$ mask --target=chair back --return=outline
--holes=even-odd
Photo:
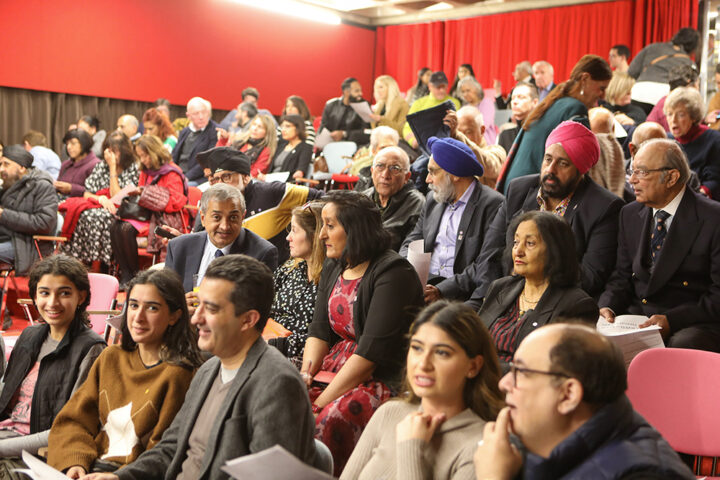
[[[343,141],[341,142],[333,142],[326,145],[323,150],[323,156],[326,160],[328,167],[329,174],[337,173],[341,173],[344,167],[351,162],[352,155],[357,151],[357,145],[353,142]]]
[[[116,277],[110,275],[97,273],[89,273],[91,299],[87,310],[112,310],[114,307],[119,288],[119,283]],[[107,315],[90,315],[92,330],[102,336],[105,334]]]
[[[628,372],[628,389],[627,394],[635,409],[654,427],[660,432],[674,450],[687,454],[715,457],[720,456],[720,410],[717,405],[720,394],[720,354],[696,350],[664,348],[646,350],[637,355],[631,363]]]

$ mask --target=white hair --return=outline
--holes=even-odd
[[[476,106],[467,105],[460,108],[457,112],[457,118],[464,116],[469,116],[473,117],[479,129],[484,126],[484,119],[482,114]]]
[[[537,67],[544,66],[548,68],[553,75],[554,73],[554,69],[552,65],[548,62],[544,60],[542,60],[535,62],[532,66],[533,70]]]
[[[398,132],[394,129],[388,126],[378,126],[372,130],[370,137],[370,151],[375,152],[380,143],[381,138],[390,138],[394,145],[398,145],[400,139]]]
[[[382,149],[376,154],[373,160],[373,167],[379,159],[390,156],[394,157],[397,159],[399,159],[402,164],[404,172],[408,172],[410,168],[410,163],[408,154],[401,148],[397,146],[390,146]]]
[[[210,112],[212,111],[212,107],[210,101],[206,100],[201,97],[193,97],[188,101],[187,106],[188,111],[193,106],[199,109],[204,109]]]

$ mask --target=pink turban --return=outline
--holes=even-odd
[[[561,144],[570,159],[581,174],[585,174],[589,169],[597,163],[600,153],[600,146],[594,134],[587,128],[581,124],[573,121],[564,121],[557,126],[550,134],[547,139],[545,145],[545,149],[554,144]]]

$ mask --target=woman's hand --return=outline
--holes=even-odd
[[[421,412],[415,412],[408,415],[400,422],[396,425],[396,441],[399,442],[412,439],[417,439],[429,442],[437,429],[446,419],[445,414],[440,414],[432,415]]]
[[[382,116],[374,113],[372,113],[369,115],[371,119],[375,122],[379,122],[381,120]]]
[[[103,208],[110,213],[114,215],[115,215],[117,211],[117,207],[115,205],[110,199],[105,196],[99,196],[98,201]]]
[[[111,473],[92,473],[81,477],[81,480],[119,480],[118,476]]]
[[[106,148],[103,153],[104,159],[109,168],[111,174],[114,174],[116,171],[118,163],[116,154],[111,148]]]
[[[71,478],[72,479],[78,479],[86,475],[86,472],[84,468],[80,466],[72,466],[66,473],[67,477]]]
[[[59,181],[55,181],[54,186],[59,193],[67,195],[71,193],[71,190],[72,186],[69,182]]]

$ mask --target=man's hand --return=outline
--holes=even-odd
[[[600,316],[604,317],[606,321],[610,322],[608,323],[613,323],[615,319],[615,315],[613,311],[609,308],[605,307],[601,308],[600,308],[599,312]]]
[[[434,302],[442,298],[442,295],[438,288],[432,285],[426,285],[424,288],[424,297],[425,303],[429,305],[429,304]]]
[[[396,429],[396,441],[399,442],[412,439],[419,439],[425,442],[429,442],[437,429],[446,419],[445,414],[432,415],[421,412],[413,412],[405,417],[402,421],[397,424]]]
[[[509,480],[515,477],[522,466],[523,459],[516,447],[510,443],[509,435],[511,426],[510,409],[506,407],[500,411],[496,422],[490,422],[485,425],[483,439],[479,444],[474,456],[475,471],[477,480]]]
[[[71,193],[71,190],[72,186],[70,183],[62,181],[54,181],[54,186],[58,192],[67,195]]]
[[[656,314],[651,316],[648,320],[639,325],[639,328],[644,328],[652,325],[656,325],[660,326],[661,330],[661,336],[665,339],[669,336],[670,332],[670,327],[669,322],[666,315],[660,315]]]
[[[457,115],[454,110],[447,110],[446,116],[444,118],[442,122],[450,128],[450,136],[455,139],[457,135],[457,128],[458,124]]]
[[[199,299],[196,291],[192,291],[185,293],[186,302],[188,309],[189,314],[191,317],[194,313],[198,304],[199,304]]]
[[[344,138],[344,131],[340,130],[336,130],[331,132],[331,136],[334,141],[342,141]]]

